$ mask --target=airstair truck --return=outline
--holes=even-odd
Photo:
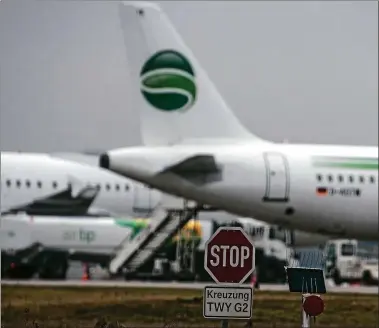
[[[331,240],[327,242],[324,249],[325,263],[325,277],[332,279],[335,284],[339,285],[345,282],[348,283],[362,283],[366,285],[378,285],[378,254],[377,250],[369,251],[359,248],[359,243],[357,240],[341,239]]]

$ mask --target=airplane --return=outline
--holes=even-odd
[[[76,162],[41,153],[29,153],[1,152],[1,215],[20,212],[36,215],[60,215],[64,216],[103,215],[109,214],[113,215],[148,216],[158,206],[160,199],[160,192],[117,174],[94,166]]]
[[[145,218],[150,216],[159,205],[161,193],[134,181],[95,166],[61,158],[48,154],[36,153],[1,152],[1,205],[2,233],[5,233],[3,225],[7,222],[11,230],[10,238],[11,246],[15,243],[18,247],[13,246],[9,248],[8,240],[3,237],[2,260],[9,259],[10,269],[9,276],[28,278],[37,271],[42,279],[61,277],[66,275],[68,264],[67,248],[63,247],[58,251],[58,247],[48,238],[52,232],[46,222],[58,223],[52,226],[59,229],[54,232],[63,236],[66,221],[73,227],[87,227],[97,220],[99,226],[103,225],[103,233],[108,234],[106,222],[111,222],[113,217]],[[32,218],[35,226],[47,238],[39,240],[40,244],[45,241],[43,254],[44,260],[41,265],[20,263],[15,264],[17,259],[23,259],[22,254],[28,254],[33,251],[33,243],[28,243],[27,239],[21,244],[15,236],[24,234],[25,226],[19,226],[16,219],[20,214]],[[127,237],[126,229],[119,229],[116,225],[110,235],[116,237],[116,232]],[[81,254],[86,253],[82,258],[88,258],[90,251],[82,248]],[[19,250],[17,255],[13,254],[15,249]],[[74,242],[71,248],[78,247]],[[26,249],[20,250],[24,245]]]
[[[104,247],[103,239],[109,234],[115,237],[108,246],[107,256],[113,252],[108,249],[120,243],[121,237],[127,238],[127,231],[114,224],[114,218],[120,216],[128,217],[125,222],[142,222],[139,218],[154,218],[153,212],[159,205],[161,198],[161,192],[154,190],[132,180],[93,165],[66,159],[68,155],[34,153],[1,152],[1,185],[2,247],[2,269],[8,269],[6,263],[10,264],[9,278],[29,278],[37,272],[41,279],[53,279],[65,277],[68,266],[68,259],[86,261],[94,258],[103,260],[104,256],[98,247]],[[315,245],[326,237],[317,235],[309,235],[300,231],[291,232],[293,245],[305,246],[309,243]],[[81,236],[83,231],[96,231],[99,236],[94,242],[87,245],[83,240],[65,239],[66,231],[78,231],[74,236]],[[34,253],[35,245],[42,245],[43,251],[36,253],[34,257],[30,257],[30,252]],[[22,262],[25,255],[29,262]],[[38,263],[43,256],[43,261]]]
[[[218,208],[242,217],[253,217],[267,223],[338,238],[354,238],[364,240],[378,240],[378,147],[306,144],[274,143],[254,135],[241,124],[221,96],[203,68],[178,33],[169,19],[158,5],[141,1],[119,3],[119,12],[124,38],[131,82],[132,97],[141,117],[141,132],[144,146],[114,149],[100,155],[99,166],[148,185],[169,194]],[[260,110],[253,107],[252,111]]]

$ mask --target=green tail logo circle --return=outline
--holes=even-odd
[[[141,91],[145,99],[150,105],[159,110],[166,111],[183,111],[192,107],[196,100],[197,90],[194,71],[190,63],[183,55],[176,51],[172,50],[164,50],[156,53],[149,58],[143,66],[140,74],[141,78]]]

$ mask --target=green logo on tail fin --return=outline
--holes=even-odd
[[[192,107],[196,100],[197,90],[195,80],[195,73],[190,63],[183,55],[176,51],[172,50],[164,50],[156,53],[148,59],[142,68],[141,73],[141,92],[148,103],[157,109],[164,111],[170,111],[185,110]]]

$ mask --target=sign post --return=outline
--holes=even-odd
[[[310,328],[310,318],[313,317],[314,319],[324,311],[324,303],[319,294],[326,294],[326,288],[323,270],[318,268],[294,267],[287,267],[286,269],[289,287],[290,292],[302,293],[302,328]]]
[[[253,243],[243,229],[238,227],[220,227],[207,242],[204,261],[204,268],[218,285],[216,286],[206,286],[204,290],[203,307],[203,314],[205,318],[212,319],[222,319],[222,328],[228,328],[228,319],[250,319],[252,316],[252,307],[253,291],[251,286],[241,286],[242,283],[251,275],[255,268],[255,251]]]

